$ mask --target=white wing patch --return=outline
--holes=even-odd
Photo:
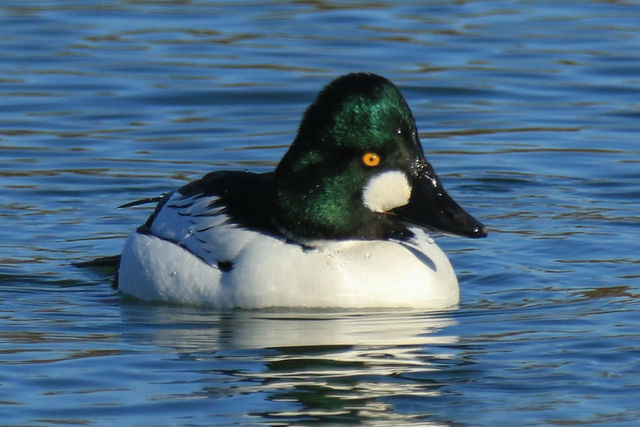
[[[362,197],[364,205],[372,211],[382,213],[398,207],[406,205],[409,201],[412,189],[407,178],[405,173],[397,170],[385,172],[378,174],[371,178],[364,188]]]
[[[218,261],[233,261],[240,251],[253,239],[255,234],[241,228],[229,222],[229,217],[223,211],[224,207],[213,205],[219,198],[215,196],[205,196],[199,195],[185,196],[176,191],[158,213],[151,226],[152,234],[175,243],[185,248],[211,265],[217,266]]]

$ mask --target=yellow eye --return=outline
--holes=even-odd
[[[365,165],[370,167],[374,167],[380,164],[381,160],[380,156],[376,153],[374,152],[366,152],[362,157],[362,161]]]

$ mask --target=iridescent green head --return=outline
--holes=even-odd
[[[486,234],[483,226],[463,211],[444,191],[439,180],[424,157],[413,116],[403,96],[395,86],[385,78],[372,74],[357,73],[339,77],[322,90],[315,101],[306,111],[294,141],[277,168],[275,176],[276,195],[275,222],[288,237],[302,243],[317,239],[382,239],[406,234],[406,224],[412,224],[475,237]]]
[[[350,74],[335,80],[320,93],[314,103],[308,108],[300,125],[294,145],[312,149],[327,149],[360,150],[364,148],[371,149],[384,146],[398,129],[415,130],[414,118],[403,96],[391,82],[379,76],[371,74]]]

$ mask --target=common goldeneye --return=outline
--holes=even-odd
[[[221,308],[304,307],[414,307],[438,309],[454,306],[459,300],[458,280],[448,258],[423,229],[470,237],[486,237],[486,228],[461,208],[445,191],[440,180],[424,156],[413,115],[399,90],[388,79],[372,74],[356,73],[342,76],[326,86],[305,112],[296,137],[273,173],[258,173],[231,171],[213,172],[162,197],[148,220],[128,237],[122,253],[118,279],[121,292],[146,300],[205,305]]]

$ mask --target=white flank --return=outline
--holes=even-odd
[[[404,172],[398,171],[387,171],[379,174],[371,178],[364,188],[362,197],[364,205],[372,211],[377,212],[385,212],[398,207],[406,205],[409,201],[412,189]]]
[[[186,248],[152,235],[135,232],[130,235],[123,250],[120,268],[119,287],[122,292],[144,300],[202,305],[220,308],[313,307],[369,308],[376,307],[405,307],[443,309],[454,306],[459,300],[459,288],[455,273],[447,257],[422,230],[412,228],[415,237],[408,242],[347,240],[318,242],[317,248],[309,249],[273,237],[235,228],[229,239],[235,239],[234,232],[246,242],[235,257],[229,260],[234,264],[230,271],[219,270],[216,264],[207,263]]]

